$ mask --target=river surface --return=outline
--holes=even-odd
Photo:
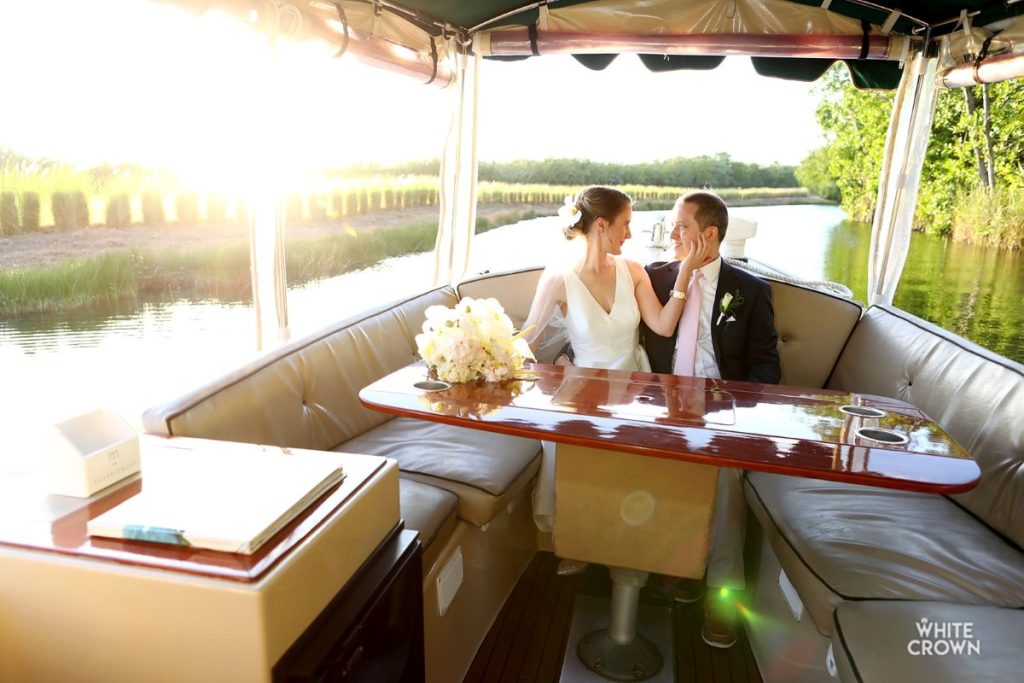
[[[138,429],[142,410],[200,386],[256,356],[253,311],[247,304],[212,301],[171,301],[117,309],[85,310],[0,320],[0,440],[0,461],[34,450],[37,436],[45,426],[98,407],[113,408]],[[1024,275],[1019,254],[971,247],[915,234],[895,301],[896,305],[1018,362],[1024,361],[1024,306]],[[834,206],[736,207],[734,215],[758,222],[758,235],[747,242],[747,255],[806,279],[838,281],[850,287],[859,301],[866,300],[869,226],[847,222],[842,211]],[[429,287],[433,263],[431,253],[389,259],[376,267],[292,288],[288,296],[292,338],[307,334],[336,320]],[[562,238],[552,218],[539,218],[492,230],[476,238],[470,272],[499,271],[571,259],[573,247]],[[633,222],[633,238],[627,245],[627,255],[651,259],[656,253],[644,247],[650,236],[644,232],[661,212],[637,212]]]

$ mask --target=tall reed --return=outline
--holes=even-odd
[[[1024,248],[1024,187],[998,187],[994,192],[982,187],[977,187],[967,192],[960,194],[954,201],[952,209],[952,234],[954,240],[990,247],[1017,250]]]
[[[105,303],[116,299],[217,298],[228,301],[245,301],[251,297],[248,245],[241,241],[231,245],[200,251],[174,251],[124,250],[58,266],[0,271],[0,316],[65,309]],[[286,248],[287,277],[290,284],[299,284],[374,265],[384,258],[432,250],[436,235],[437,221],[424,221],[404,226],[359,233],[355,232],[315,239],[288,241]],[[535,216],[533,211],[505,213],[477,220],[477,232]]]

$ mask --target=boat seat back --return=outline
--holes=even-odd
[[[855,302],[803,286],[768,279],[771,287],[782,375],[780,384],[807,387],[824,387],[846,342],[862,313],[862,307]]]
[[[414,338],[420,331],[427,307],[434,305],[453,306],[457,301],[454,290],[447,286],[352,317],[273,351],[223,377],[173,401],[147,410],[142,417],[146,432],[266,444],[327,451],[345,441],[389,420],[391,416],[364,408],[357,399],[360,388],[418,359]]]
[[[975,457],[982,472],[980,482],[972,491],[952,497],[962,506],[1019,547],[1024,549],[1024,423],[1019,419],[1024,413],[1024,366],[1008,360],[898,309],[874,305],[863,315],[840,358],[829,384],[831,388],[895,397],[919,407]]]

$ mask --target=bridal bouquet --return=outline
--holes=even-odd
[[[436,305],[428,308],[422,330],[415,338],[418,352],[428,366],[431,374],[441,380],[456,383],[480,380],[494,382],[510,379],[515,372],[522,368],[523,361],[535,358],[521,333],[516,334],[511,321],[497,300],[465,298],[452,308]]]

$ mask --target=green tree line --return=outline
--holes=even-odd
[[[82,170],[68,163],[27,157],[9,148],[0,147],[0,236],[45,230],[67,230],[98,226],[113,227],[243,223],[248,219],[244,198],[203,191],[187,186],[174,173],[128,164],[99,166]],[[478,201],[489,204],[559,204],[586,183],[615,184],[639,200],[667,203],[688,189],[712,186],[727,199],[769,199],[802,195],[790,167],[764,167],[732,161],[725,155],[626,166],[570,159],[485,163],[482,167]],[[435,159],[392,166],[361,165],[318,174],[307,181],[308,190],[287,196],[286,208],[289,222],[324,221],[377,211],[436,206],[438,202],[438,163]]]
[[[479,180],[519,184],[583,185],[593,184],[731,188],[788,188],[796,186],[795,167],[777,164],[763,165],[733,160],[728,153],[687,158],[680,157],[637,164],[615,163],[569,158],[551,158],[543,160],[519,160],[504,162],[483,161],[479,165]],[[359,164],[334,171],[341,177],[363,177],[375,175],[417,175],[438,176],[440,163],[436,160],[421,160],[392,165]]]
[[[939,92],[932,134],[925,161],[914,224],[917,230],[973,243],[1016,249],[1024,247],[1024,81],[1019,80]],[[820,99],[816,114],[827,143],[810,154],[795,171],[798,182],[814,194],[838,200],[853,220],[868,222],[873,219],[886,132],[892,107],[893,93],[855,89],[844,68],[837,66],[830,70],[816,88]]]

